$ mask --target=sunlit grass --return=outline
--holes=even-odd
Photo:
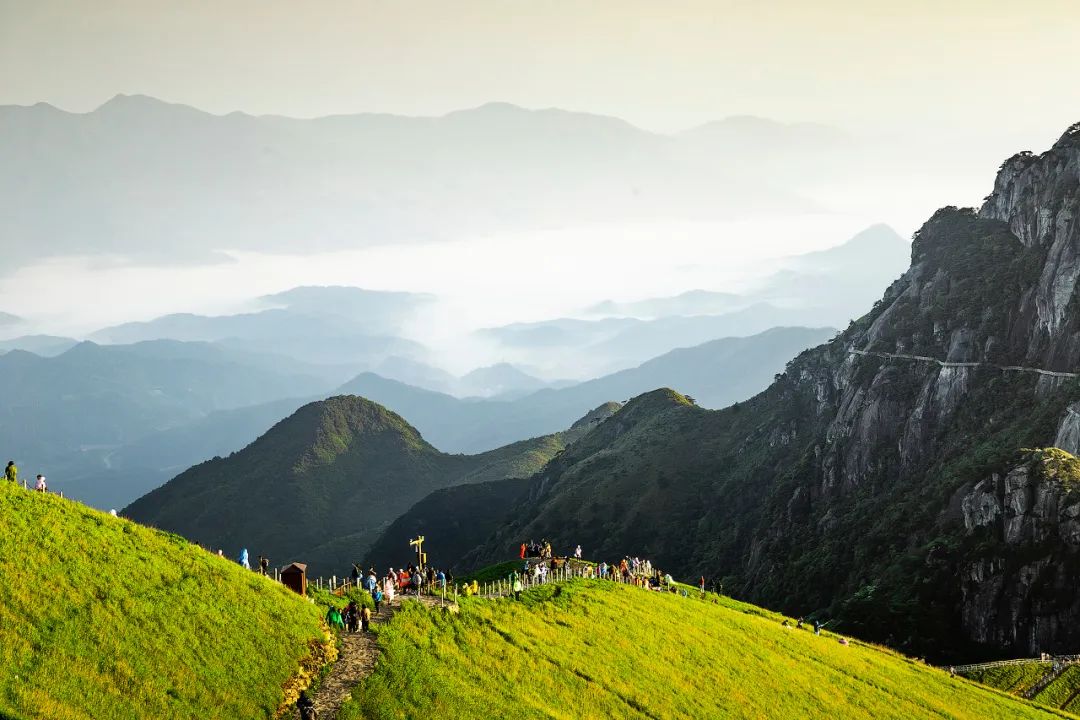
[[[17,718],[122,720],[129,718],[268,718],[283,700],[282,687],[310,651],[309,642],[322,637],[319,609],[274,582],[176,538],[53,496],[31,493],[0,482],[0,717]]]
[[[528,591],[522,601],[463,599],[459,615],[407,603],[390,624],[376,628],[383,655],[373,675],[358,687],[341,718],[406,718],[434,716],[501,718],[608,718],[613,717],[776,718],[1043,718],[1056,716],[1030,704],[879,648],[855,642],[842,646],[837,636],[781,626],[782,616],[713,595],[656,593],[600,581],[576,581],[558,590],[549,585]]]

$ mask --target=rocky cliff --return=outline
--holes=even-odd
[[[764,394],[717,413],[680,403],[656,409],[656,417],[617,434],[611,430],[637,404],[633,402],[537,475],[528,502],[514,509],[507,527],[479,551],[479,557],[499,555],[516,536],[544,535],[592,545],[599,551],[648,553],[676,572],[710,574],[740,596],[795,612],[828,614],[850,631],[940,659],[1080,649],[1080,600],[1071,598],[1074,500],[1066,482],[1044,472],[1027,449],[1080,443],[1080,384],[1071,374],[1080,368],[1080,315],[1076,307],[1080,256],[1080,126],[1074,126],[1046,154],[1020,154],[1003,163],[992,193],[979,210],[944,207],[914,236],[911,267],[868,313],[827,344],[797,356]]]

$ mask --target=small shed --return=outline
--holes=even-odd
[[[306,574],[306,565],[301,563],[293,563],[282,569],[280,573],[281,581],[284,585],[302,596],[306,596],[306,587],[307,583]]]

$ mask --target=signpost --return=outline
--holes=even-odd
[[[419,535],[416,539],[410,540],[409,544],[416,547],[417,559],[417,567],[422,571],[426,566],[426,554],[422,550],[422,546],[425,540],[425,536]]]

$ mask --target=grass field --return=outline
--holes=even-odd
[[[813,718],[1037,718],[1066,717],[882,649],[853,642],[845,647],[836,636],[781,626],[782,616],[724,598],[654,593],[601,581],[576,581],[560,588],[545,586],[528,591],[521,601],[464,599],[457,615],[408,603],[389,625],[376,627],[383,654],[372,676],[358,687],[340,718],[415,718],[432,716],[502,718]]]
[[[316,646],[325,641],[318,607],[301,599],[278,584],[179,539],[50,495],[37,494],[0,482],[0,718],[52,720],[206,718],[270,718],[283,700],[283,688]]]

